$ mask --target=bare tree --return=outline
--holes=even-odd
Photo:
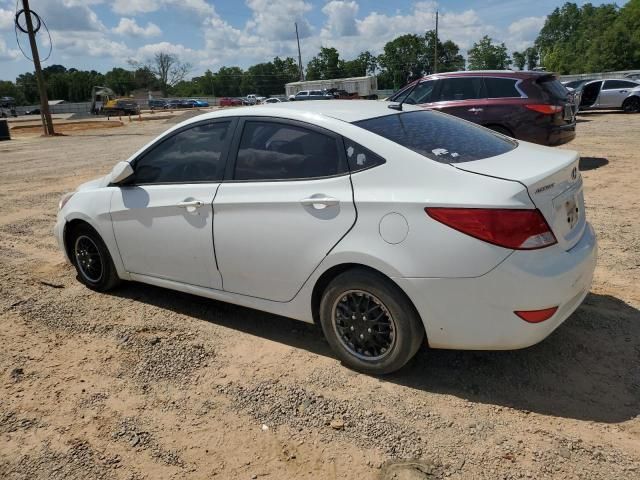
[[[130,60],[129,63],[138,68],[146,68],[156,77],[165,96],[169,88],[174,86],[185,78],[192,69],[192,65],[187,62],[181,62],[176,55],[165,52],[159,52],[154,55],[153,59],[149,60],[145,63],[142,63]]]

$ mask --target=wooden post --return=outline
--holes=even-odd
[[[50,136],[55,134],[54,128],[49,108],[48,100],[45,81],[42,73],[39,55],[29,5],[29,0],[22,0],[25,18],[36,75],[41,105],[41,116],[43,120],[44,135]]]

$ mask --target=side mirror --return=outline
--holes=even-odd
[[[134,172],[134,171],[129,162],[121,161],[116,164],[112,170],[110,174],[110,183],[115,184],[120,183],[130,177]]]

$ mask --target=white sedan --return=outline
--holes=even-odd
[[[85,286],[103,292],[123,280],[143,282],[319,324],[338,357],[351,368],[374,374],[389,373],[405,365],[421,347],[464,349],[515,349],[535,344],[551,334],[581,303],[589,291],[596,262],[596,237],[585,217],[583,190],[577,153],[520,142],[447,115],[406,105],[399,112],[380,102],[333,101],[329,102],[296,102],[219,111],[201,115],[177,125],[119,164],[106,176],[87,183],[62,198],[54,234]]]

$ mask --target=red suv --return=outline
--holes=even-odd
[[[572,140],[575,136],[575,106],[570,97],[568,91],[555,76],[546,72],[518,71],[465,71],[436,74],[422,78],[408,85],[393,95],[387,100],[412,104],[416,104],[425,108],[438,110],[481,125],[514,138],[545,145],[558,145]]]

